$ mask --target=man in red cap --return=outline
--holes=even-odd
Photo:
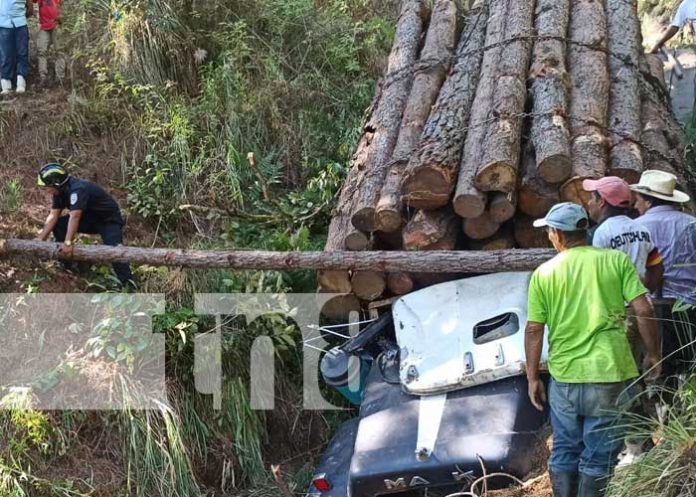
[[[591,233],[591,244],[596,247],[619,250],[627,254],[635,266],[641,279],[647,288],[653,292],[660,287],[664,270],[661,257],[651,238],[650,231],[637,221],[632,219],[627,215],[632,203],[632,193],[629,185],[621,178],[614,176],[610,176],[595,180],[584,180],[583,185],[584,190],[593,193],[586,207],[590,217],[597,225]]]

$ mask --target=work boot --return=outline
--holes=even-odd
[[[16,92],[21,94],[26,92],[26,82],[24,77],[18,74],[17,79],[17,83]]]
[[[578,497],[604,497],[607,485],[609,481],[609,477],[595,477],[584,474],[581,473],[579,482]]]
[[[11,93],[12,89],[12,84],[10,80],[3,79],[1,80],[0,81],[0,86],[1,90],[0,94],[5,95],[7,95]]]
[[[577,497],[578,493],[578,473],[572,472],[550,471],[550,476],[553,494],[553,497]]]

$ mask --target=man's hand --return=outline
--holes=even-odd
[[[540,411],[544,411],[544,405],[546,402],[546,394],[544,384],[539,378],[534,379],[528,379],[528,394],[531,402],[536,409]]]
[[[59,253],[63,256],[67,257],[72,258],[73,254],[73,249],[74,249],[73,245],[67,245],[64,243],[62,243],[59,248]]]
[[[659,378],[661,374],[662,362],[662,358],[655,355],[647,354],[644,359],[642,365],[642,373],[645,374],[645,378],[646,382],[653,382]]]

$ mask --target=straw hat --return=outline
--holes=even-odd
[[[670,173],[658,170],[647,170],[642,173],[639,183],[630,186],[630,189],[641,194],[676,203],[687,203],[691,198],[685,193],[675,189],[677,181],[676,176]]]

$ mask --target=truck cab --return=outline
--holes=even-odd
[[[534,456],[545,441],[541,435],[547,420],[547,413],[537,411],[528,401],[524,351],[524,328],[526,324],[527,287],[531,273],[519,272],[487,275],[439,284],[399,298],[391,308],[392,326],[378,333],[368,327],[357,336],[364,338],[359,351],[348,342],[333,353],[365,354],[365,336],[379,336],[382,351],[371,361],[359,361],[360,367],[369,369],[363,382],[356,381],[361,401],[358,417],[347,421],[333,437],[316,470],[307,497],[374,497],[384,495],[436,495],[465,490],[484,474],[505,473],[520,479],[533,470]],[[488,487],[509,484],[511,480],[502,477],[487,481]],[[545,344],[542,361],[546,358],[548,348]]]

